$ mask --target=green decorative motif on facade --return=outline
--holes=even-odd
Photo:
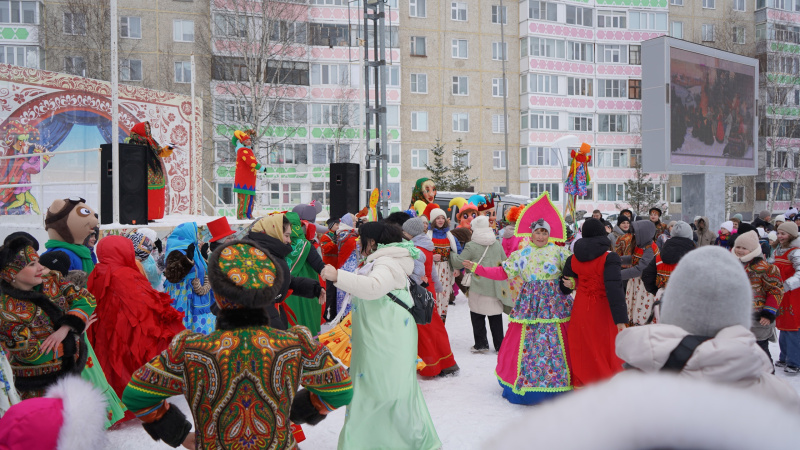
[[[667,7],[667,0],[596,0],[596,5],[606,5],[623,6],[646,7]]]
[[[768,114],[772,115],[789,116],[796,116],[800,115],[800,108],[793,107],[779,106],[774,106],[770,105],[767,110]]]
[[[280,126],[276,127],[261,127],[259,135],[267,137],[278,137],[282,138],[287,137],[291,138],[302,137],[306,137],[308,133],[307,129],[302,127],[285,127]],[[233,133],[237,127],[221,124],[216,126],[215,131],[218,136],[232,137]]]
[[[341,129],[329,128],[311,128],[311,137],[317,139],[356,139],[360,136],[365,136],[365,131],[353,128],[345,128]],[[387,137],[391,140],[397,140],[400,136],[400,132],[396,128],[388,131]],[[370,139],[375,140],[375,130],[370,130]]]
[[[311,177],[314,178],[330,178],[329,167],[314,167],[311,171]]]
[[[399,168],[395,167],[391,167],[388,171],[388,175],[393,178],[395,178],[399,177],[400,173],[400,172]]]
[[[221,216],[235,216],[235,212],[234,209],[231,209],[219,208],[216,215]]]
[[[800,85],[800,76],[795,76],[786,74],[768,73],[766,76],[769,81],[774,83],[787,84],[796,84]]]
[[[30,31],[25,28],[0,27],[0,38],[7,40],[27,40],[30,35]]]
[[[800,53],[800,45],[793,44],[787,43],[771,42],[770,46],[771,50],[776,52],[795,53]]]
[[[218,177],[221,178],[230,178],[234,177],[235,171],[235,167],[233,166],[219,166],[216,171]]]

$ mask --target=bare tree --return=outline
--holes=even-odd
[[[333,94],[334,102],[329,104],[316,104],[312,106],[312,117],[317,114],[322,116],[318,118],[323,123],[328,124],[331,131],[323,136],[328,141],[332,143],[328,160],[332,162],[349,162],[358,157],[358,150],[362,141],[361,137],[362,131],[360,127],[363,115],[361,112],[359,90],[351,86],[350,71],[350,66],[346,64],[347,70],[339,70],[339,82]]]
[[[46,49],[46,59],[50,64],[49,70],[65,71],[91,78],[105,80],[110,79],[110,4],[106,2],[98,2],[90,0],[67,0],[46,10],[47,14],[40,29],[40,38]]]

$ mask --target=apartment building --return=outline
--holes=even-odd
[[[519,193],[519,112],[520,108],[519,71],[515,55],[519,54],[519,19],[517,2],[493,0],[436,1],[424,0],[410,0],[401,4],[400,51],[403,62],[401,89],[403,102],[399,112],[403,139],[401,145],[402,193],[407,200],[417,178],[430,176],[425,164],[433,164],[432,150],[438,138],[446,149],[444,164],[449,165],[454,162],[452,152],[459,140],[467,154],[462,162],[471,166],[470,177],[476,179],[472,184],[477,192],[504,192],[506,187],[505,125],[508,126],[508,164],[511,193]],[[507,119],[504,114],[503,96],[506,100]],[[503,75],[503,59],[506,65],[505,81]]]
[[[39,27],[43,20],[42,16],[43,12],[42,3],[38,1],[0,1],[0,63],[3,63],[34,68],[42,68],[44,61],[44,51],[39,39]]]
[[[669,0],[669,30],[670,36],[691,42],[750,57],[756,57],[756,36],[754,14],[756,7],[756,0]],[[726,180],[726,209],[730,215],[741,214],[745,220],[750,220],[755,209],[756,185],[754,176],[728,176]],[[667,191],[668,208],[669,214],[679,217],[682,209],[682,175],[675,174],[669,176]]]

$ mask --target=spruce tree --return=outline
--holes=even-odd
[[[640,160],[637,160],[635,166],[635,176],[624,183],[625,188],[626,202],[636,215],[647,214],[651,208],[655,207],[662,208],[664,203],[661,200],[661,185],[654,183],[651,179],[649,173],[643,171]],[[618,209],[625,209],[625,204],[616,204]]]
[[[469,178],[469,171],[472,166],[464,163],[470,153],[462,148],[462,139],[457,140],[458,145],[453,151],[454,162],[451,170],[452,174],[449,178],[450,185],[450,189],[454,191],[467,191],[472,185],[476,178]]]
[[[438,191],[447,191],[451,189],[450,177],[448,175],[451,169],[450,166],[445,165],[444,158],[445,149],[438,137],[435,144],[431,149],[433,164],[426,164],[426,168],[430,173],[430,178],[436,185]]]

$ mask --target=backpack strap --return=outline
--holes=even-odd
[[[684,368],[688,361],[692,356],[696,348],[704,342],[711,339],[711,337],[692,335],[686,335],[681,341],[675,349],[671,352],[667,361],[661,369],[661,371],[670,371],[679,372]]]
[[[405,310],[410,312],[410,311],[412,307],[407,306],[403,301],[396,296],[390,292],[386,294],[393,302],[399,305],[405,309]]]

